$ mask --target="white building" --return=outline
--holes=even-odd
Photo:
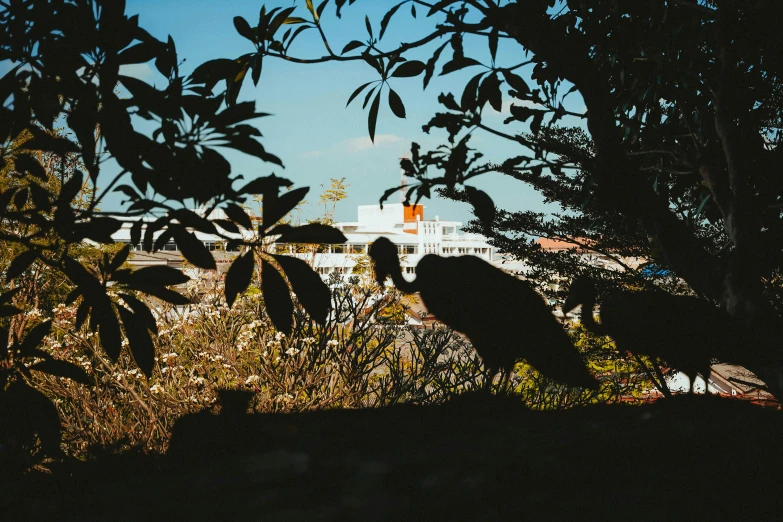
[[[431,220],[425,219],[423,205],[413,205],[406,207],[400,203],[383,205],[359,205],[357,221],[333,224],[348,238],[345,244],[324,245],[308,255],[318,273],[324,276],[334,273],[350,275],[362,261],[370,244],[380,237],[385,237],[397,246],[404,274],[412,280],[418,262],[425,254],[437,254],[443,256],[474,255],[489,262],[493,260],[493,249],[481,235],[460,233],[461,222],[440,220],[438,216]],[[278,252],[295,253],[295,245],[277,244]]]

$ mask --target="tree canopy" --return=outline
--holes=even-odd
[[[368,116],[368,133],[373,139],[383,98],[397,117],[406,117],[404,102],[387,82],[392,78],[422,77],[424,89],[435,74],[447,75],[464,70],[477,71],[467,83],[439,96],[440,109],[423,127],[424,132],[445,131],[445,143],[429,152],[412,143],[412,156],[400,164],[413,183],[407,185],[406,199],[417,201],[434,193],[471,202],[479,221],[473,225],[505,250],[529,260],[537,276],[570,275],[586,270],[576,255],[554,255],[540,251],[530,237],[560,238],[611,256],[635,255],[648,258],[655,267],[602,275],[604,279],[651,286],[650,274],[674,274],[690,291],[720,306],[746,333],[747,342],[737,347],[736,361],[758,373],[779,396],[783,388],[783,353],[780,348],[781,272],[783,242],[781,148],[782,98],[783,38],[772,16],[777,2],[766,0],[748,3],[734,0],[568,1],[542,0],[405,0],[391,7],[380,21],[365,18],[368,40],[340,43],[321,26],[330,0],[314,4],[307,0],[301,10],[262,7],[257,27],[238,16],[233,20],[239,33],[253,43],[254,50],[237,58],[231,66],[258,79],[264,60],[275,58],[303,64],[362,60],[379,76],[350,93],[348,104],[362,97]],[[563,211],[553,216],[530,212],[506,212],[495,208],[489,195],[471,185],[472,178],[496,170],[533,187]],[[474,131],[519,144],[519,154],[498,165],[481,162],[482,153],[469,145]],[[386,30],[406,16],[431,16],[433,23],[410,43],[383,46]],[[292,41],[308,29],[317,29],[325,52],[316,56],[298,56]],[[483,115],[487,104],[498,111],[511,99],[510,114],[500,129],[487,124]],[[497,59],[499,43],[517,48],[508,64]],[[566,110],[568,96],[581,96],[584,111]],[[488,62],[469,54],[484,41],[491,58]],[[432,50],[426,62],[405,57],[419,48]],[[335,0],[335,14],[339,19],[342,10],[360,1]],[[239,90],[245,74],[233,72],[225,77]],[[208,64],[216,75],[223,62]]]

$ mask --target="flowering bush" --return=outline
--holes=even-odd
[[[403,297],[397,294],[380,295],[377,287],[362,286],[356,279],[348,283],[333,282],[332,312],[325,327],[314,324],[299,306],[296,310],[294,331],[288,337],[273,329],[260,294],[253,286],[229,308],[225,303],[222,283],[196,279],[187,284],[186,292],[196,303],[181,308],[155,302],[159,334],[156,340],[156,358],[152,378],[146,379],[125,349],[116,364],[106,358],[95,335],[85,328],[75,329],[76,306],[59,305],[52,310],[53,328],[40,347],[50,355],[79,365],[96,383],[91,388],[63,378],[33,371],[33,384],[54,400],[63,426],[65,447],[71,455],[81,456],[94,446],[109,447],[140,446],[149,451],[165,451],[170,429],[177,417],[216,405],[217,389],[245,389],[255,391],[254,410],[260,412],[287,412],[326,408],[378,407],[403,402],[435,402],[476,385],[481,365],[464,338],[449,330],[415,331],[395,321],[379,320],[388,308],[397,308]]]

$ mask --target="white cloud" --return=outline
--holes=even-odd
[[[299,154],[298,155],[299,157],[306,158],[315,158],[320,157],[323,153],[323,151],[319,150],[314,150],[312,151]]]
[[[381,134],[375,136],[374,144],[370,139],[369,136],[364,136],[342,141],[337,144],[338,147],[345,148],[352,152],[359,152],[370,149],[374,147],[378,147],[403,141],[403,138],[394,134]]]
[[[328,152],[357,153],[365,151],[374,148],[378,148],[405,141],[405,139],[395,134],[380,134],[375,136],[374,144],[368,136],[363,136],[340,141],[330,146],[325,149],[315,150],[299,154],[298,157],[305,158],[317,158]]]
[[[156,71],[151,68],[149,64],[145,63],[133,64],[122,65],[120,69],[120,74],[138,79],[146,81],[152,79],[156,75]]]

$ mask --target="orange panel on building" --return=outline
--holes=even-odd
[[[412,205],[404,207],[404,223],[417,222],[417,216],[419,220],[424,220],[424,209],[423,205]]]

